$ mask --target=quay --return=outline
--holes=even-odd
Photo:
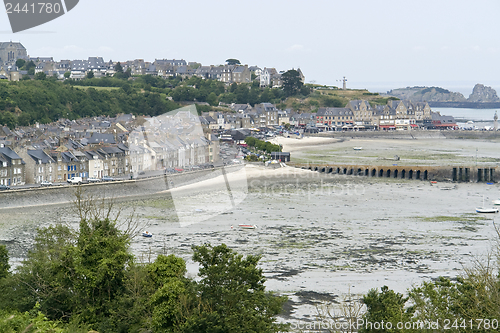
[[[399,166],[395,165],[391,166],[371,165],[341,164],[322,164],[300,163],[289,162],[288,165],[298,168],[311,170],[319,173],[345,175],[385,178],[417,180],[442,181],[463,182],[491,182],[496,183],[499,177],[499,173],[496,167],[457,166]]]

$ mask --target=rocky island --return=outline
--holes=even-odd
[[[410,100],[416,102],[428,102],[431,107],[443,107],[466,108],[474,108],[483,109],[500,107],[500,99],[493,88],[480,84],[476,84],[468,98],[465,98],[463,94],[457,92],[453,92],[443,88],[437,87],[424,87],[420,86],[401,88],[395,89],[388,91],[387,95],[406,100]]]

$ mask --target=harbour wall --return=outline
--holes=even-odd
[[[291,162],[288,165],[303,169],[329,174],[333,174],[358,176],[384,178],[405,179],[411,180],[463,182],[497,182],[499,177],[499,173],[496,167],[446,166],[392,166],[345,164],[323,164],[295,163]]]
[[[236,171],[240,169],[242,165],[222,167],[218,168],[164,175],[146,178],[108,182],[103,182],[78,185],[68,185],[9,190],[0,192],[0,209],[21,209],[25,207],[48,205],[52,204],[56,205],[65,204],[71,205],[75,199],[78,187],[87,195],[96,198],[112,199],[118,201],[126,199],[146,197],[149,195],[153,195],[171,188],[185,185],[213,178],[221,175],[223,170],[228,173]]]

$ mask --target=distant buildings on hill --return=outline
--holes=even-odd
[[[207,66],[194,62],[187,62],[182,59],[156,59],[152,63],[141,59],[137,59],[119,62],[124,72],[129,71],[131,75],[151,75],[165,78],[176,77],[188,78],[194,76],[221,81],[227,84],[236,83],[249,83],[255,80],[259,81],[261,87],[282,87],[281,76],[283,72],[279,72],[274,68],[261,68],[257,66],[239,65],[213,65]],[[93,77],[97,78],[114,75],[118,61],[106,61],[101,57],[90,57],[85,60],[64,60],[56,61],[51,57],[29,57],[26,49],[21,43],[15,42],[0,43],[0,80],[18,81],[29,72],[20,70],[16,65],[17,60],[33,61],[36,66],[34,74],[42,72],[49,76],[55,76],[61,80],[65,79],[65,73],[69,72],[69,78],[76,80],[84,79],[89,72],[93,72]],[[304,83],[305,78],[301,70],[297,69]]]

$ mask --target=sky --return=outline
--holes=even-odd
[[[238,0],[186,0],[182,1],[156,0],[131,1],[81,0],[74,9],[53,21],[26,31],[13,34],[6,13],[0,14],[0,41],[20,41],[33,57],[52,56],[55,60],[70,59],[85,59],[91,56],[100,56],[107,60],[120,61],[138,59],[153,61],[157,59],[183,59],[209,65],[223,64],[227,58],[237,58],[244,64],[287,70],[300,67],[308,82],[330,85],[341,85],[340,81],[345,75],[348,88],[367,88],[371,91],[384,92],[390,89],[415,85],[438,86],[463,93],[467,98],[476,82],[491,86],[500,93],[500,0],[420,0],[416,1],[386,0],[310,0],[306,1],[290,0]]]

